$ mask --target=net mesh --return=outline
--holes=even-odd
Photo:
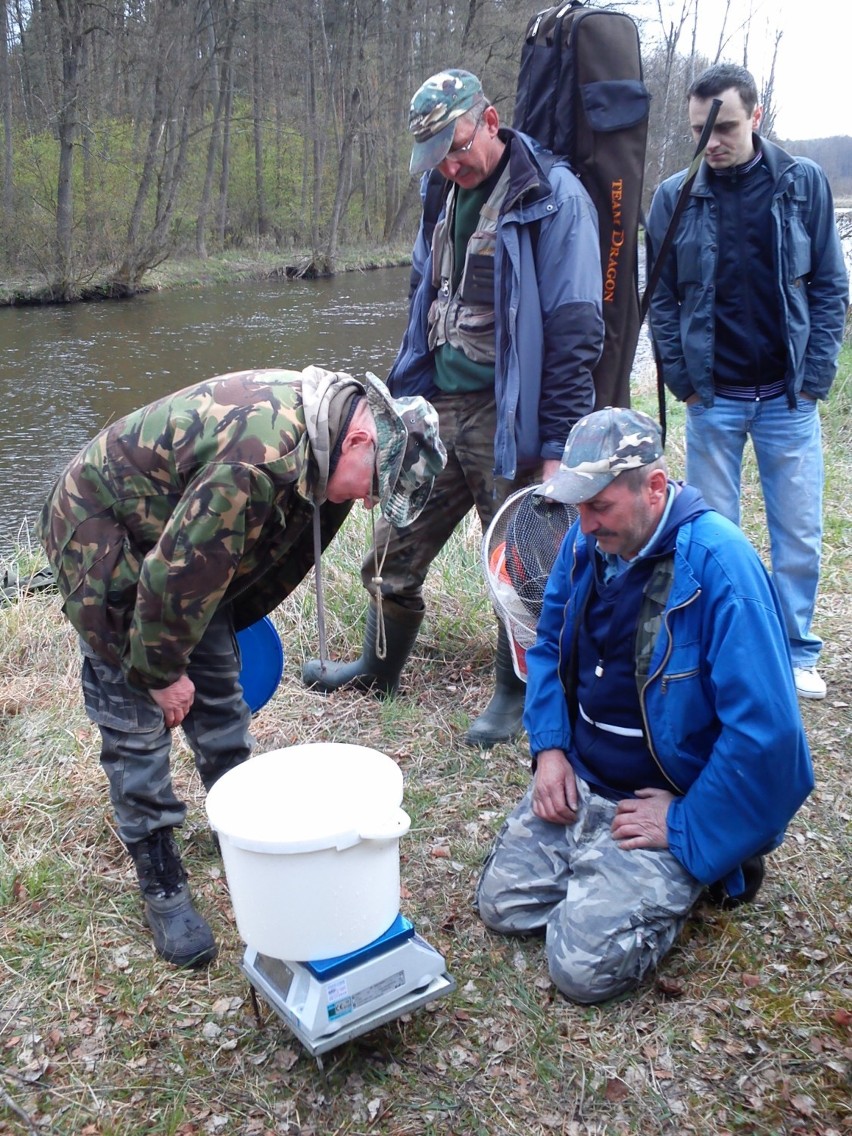
[[[483,539],[482,564],[487,587],[496,612],[508,632],[515,671],[521,679],[526,679],[526,650],[535,643],[537,621],[541,611],[545,587],[562,541],[578,514],[576,507],[546,499],[535,494],[536,486],[531,486],[513,493],[500,508],[488,527]]]

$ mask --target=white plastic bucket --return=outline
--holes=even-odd
[[[385,932],[399,912],[399,838],[409,830],[410,818],[400,807],[404,783],[398,766],[387,756],[359,745],[315,742],[261,754],[230,770],[210,789],[206,804],[208,817],[219,838],[238,930],[245,943],[270,957],[298,961],[328,958],[362,947]]]

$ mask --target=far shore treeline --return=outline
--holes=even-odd
[[[543,5],[532,0],[503,0],[499,5],[467,0],[451,7],[433,0],[325,0],[181,0],[0,0],[0,104],[3,110],[3,149],[0,164],[0,279],[13,299],[68,300],[91,294],[121,296],[137,291],[152,268],[173,257],[204,258],[230,250],[275,251],[315,273],[340,268],[343,249],[390,250],[409,246],[418,212],[418,183],[408,173],[407,109],[411,93],[427,75],[444,66],[463,66],[480,74],[504,121],[510,121],[522,38],[529,17]],[[653,94],[645,192],[686,162],[691,152],[682,98],[691,77],[714,60],[690,53],[691,33],[650,19],[640,25],[647,84]],[[838,198],[852,196],[852,137],[790,144],[824,165]],[[776,104],[792,94],[773,90],[772,70],[761,82],[766,132],[772,136]],[[698,18],[716,0],[695,0]]]

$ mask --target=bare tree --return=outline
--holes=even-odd
[[[237,24],[239,0],[206,0],[202,13],[204,21],[202,35],[206,43],[209,61],[208,69],[211,80],[211,95],[213,102],[213,116],[210,128],[205,175],[196,222],[196,254],[203,259],[207,257],[206,237],[208,220],[212,205],[212,191],[217,161],[221,159],[221,168],[226,171],[228,150],[226,139],[229,125],[233,86],[232,61],[234,40]],[[220,235],[225,226],[224,207],[217,210],[217,231]],[[225,175],[225,192],[219,194],[226,200],[227,175]]]
[[[13,176],[13,116],[10,65],[8,42],[10,30],[9,14],[7,0],[0,0],[0,105],[2,103],[3,135],[2,188],[0,192],[0,201],[2,201],[3,237],[4,242],[8,242],[8,235],[12,229],[14,193]]]
[[[122,293],[135,290],[145,272],[168,256],[171,240],[170,228],[179,205],[179,192],[187,163],[192,109],[195,97],[205,78],[210,58],[199,52],[196,31],[202,23],[205,0],[184,4],[179,0],[158,0],[154,14],[152,69],[153,96],[143,163],[121,260],[110,281],[115,292]],[[145,221],[151,195],[154,190],[153,221],[146,226]]]
[[[57,130],[59,146],[59,162],[56,201],[56,274],[51,286],[55,298],[65,300],[71,297],[74,274],[74,215],[72,182],[74,149],[79,133],[79,106],[81,65],[89,14],[88,0],[55,0],[59,21],[61,52],[61,92],[57,118]]]

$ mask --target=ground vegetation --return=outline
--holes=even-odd
[[[321,1071],[276,1016],[255,1019],[221,859],[214,847],[191,757],[177,738],[176,780],[191,809],[182,837],[193,888],[222,946],[216,963],[198,975],[172,969],[155,956],[143,920],[131,865],[114,832],[96,738],[80,704],[77,647],[54,594],[41,590],[0,607],[0,728],[4,770],[0,794],[0,1133],[22,1136],[447,1136],[685,1136],[848,1136],[852,1129],[852,991],[851,904],[852,604],[849,593],[852,418],[852,348],[846,347],[831,401],[822,409],[827,463],[825,559],[817,626],[827,641],[823,666],[829,697],[802,706],[818,784],[773,857],[757,903],[730,913],[701,903],[660,971],[637,994],[595,1008],[569,1005],[549,982],[540,941],[494,937],[483,928],[471,905],[477,874],[504,815],[519,798],[530,772],[523,742],[480,753],[463,745],[464,731],[489,697],[492,622],[479,567],[480,528],[470,517],[435,564],[428,582],[429,614],[397,699],[384,702],[350,691],[329,698],[304,692],[299,680],[300,661],[316,653],[315,597],[309,581],[274,613],[287,652],[283,683],[253,723],[260,752],[304,742],[346,741],[378,748],[400,764],[413,829],[402,841],[402,910],[445,956],[458,990],[446,1000],[388,1024],[328,1054]],[[356,510],[324,562],[329,640],[335,656],[355,656],[366,602],[356,572],[368,535],[367,514]],[[746,462],[745,527],[764,556],[768,552],[754,462]],[[668,453],[675,474],[683,470],[682,409],[670,405]],[[44,563],[24,539],[15,565],[24,576]],[[646,385],[635,395],[638,406],[656,414],[655,396]]]

